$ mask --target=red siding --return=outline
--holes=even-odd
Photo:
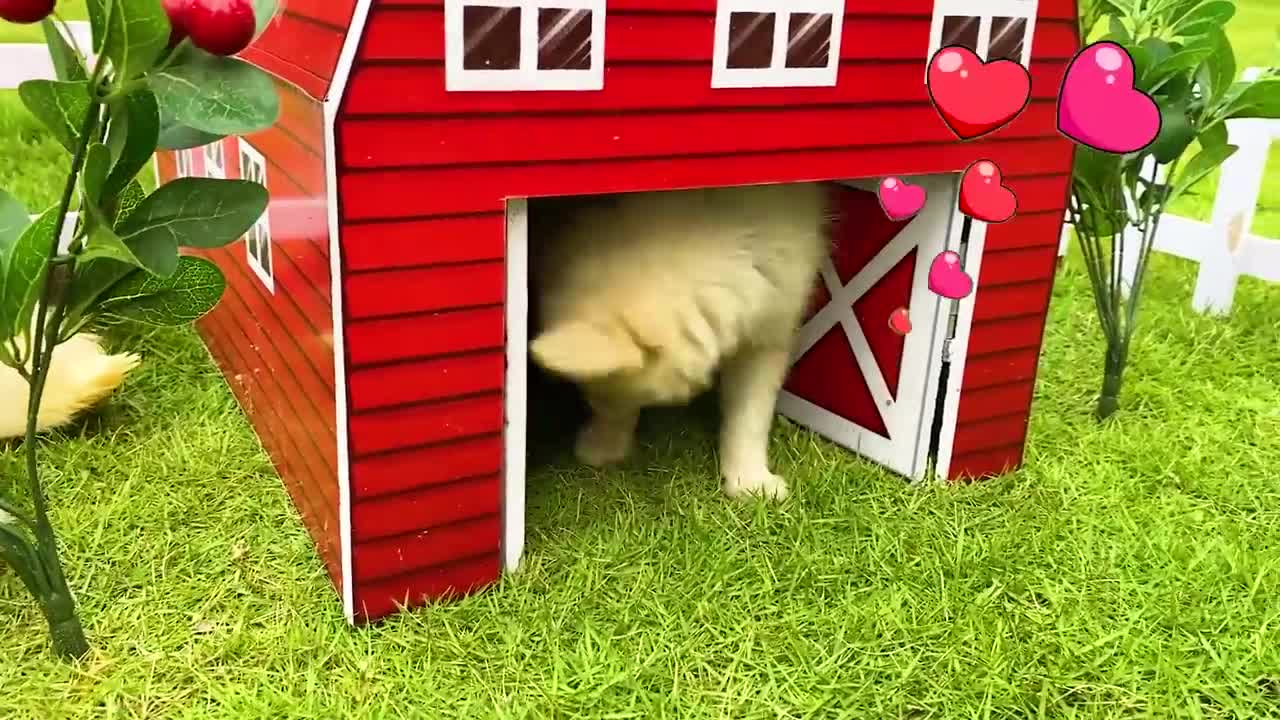
[[[341,587],[335,384],[323,141],[323,119],[320,105],[284,82],[279,82],[282,114],[276,126],[242,140],[226,139],[227,177],[240,177],[239,142],[248,142],[264,156],[271,201],[267,214],[272,233],[275,294],[270,293],[248,265],[243,241],[203,254],[218,264],[227,279],[228,287],[220,306],[197,325],[277,469],[337,586]],[[158,159],[162,180],[173,177],[173,155],[165,152]]]
[[[312,98],[323,100],[327,96],[329,85],[334,76],[338,60],[357,0],[289,0],[281,3],[282,10],[252,46],[243,53],[243,57],[307,92]]]
[[[503,343],[503,209],[507,198],[961,171],[980,157],[996,161],[1019,196],[1021,216],[990,231],[971,343],[973,360],[966,373],[955,467],[981,469],[1018,461],[1053,264],[1038,262],[1056,244],[1072,150],[1056,130],[1053,101],[1067,63],[1077,48],[1074,0],[1041,0],[1034,44],[1032,104],[1012,125],[976,143],[956,143],[931,106],[923,81],[933,0],[848,2],[837,88],[722,90],[709,87],[715,0],[610,0],[607,19],[606,86],[601,92],[445,93],[442,1],[436,0],[375,0],[338,123],[347,349],[351,363],[354,520],[357,605],[374,618],[407,597],[411,602],[497,577],[499,543],[494,535],[463,529],[439,507],[416,516],[400,498],[433,497],[454,485],[467,487],[479,513],[499,494],[502,417],[500,354]],[[972,441],[986,431],[1009,445],[998,458]],[[451,539],[432,546],[423,532]],[[491,528],[483,514],[469,520]]]

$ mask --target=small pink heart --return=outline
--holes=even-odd
[[[927,197],[923,187],[905,182],[895,177],[887,177],[878,185],[877,196],[884,211],[890,220],[899,221],[909,219],[921,211],[925,205]]]
[[[1080,144],[1102,151],[1118,154],[1136,152],[1155,140],[1161,128],[1160,112],[1153,99],[1133,86],[1135,73],[1132,58],[1122,46],[1107,40],[1091,44],[1079,52],[1070,65],[1061,86],[1058,107],[1058,128],[1063,135]]]
[[[974,284],[969,275],[961,268],[959,255],[951,251],[943,251],[933,261],[929,269],[928,282],[929,289],[936,294],[947,299],[958,300],[967,296],[972,292]]]
[[[1003,184],[1002,174],[998,166],[990,160],[979,160],[968,167],[961,179],[958,205],[962,213],[982,222],[993,223],[1002,223],[1012,218],[1017,208],[1017,198],[1013,191]]]
[[[907,308],[900,307],[892,312],[889,317],[888,325],[892,332],[901,336],[906,336],[911,332],[912,326]]]

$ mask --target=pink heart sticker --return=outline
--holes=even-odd
[[[927,197],[923,187],[905,182],[895,177],[885,178],[878,186],[877,195],[881,206],[889,219],[895,221],[901,221],[911,218],[921,211],[925,205]]]
[[[1030,94],[1030,75],[1020,63],[1005,59],[983,62],[973,51],[961,46],[948,46],[936,51],[927,69],[927,86],[932,102],[946,124],[961,140],[970,140],[994,132],[1008,124],[1026,108]]]
[[[900,336],[906,336],[911,332],[912,326],[908,310],[900,306],[890,314],[888,324],[891,331]]]
[[[1013,191],[1003,184],[1001,170],[992,160],[979,160],[969,166],[962,177],[959,195],[959,208],[962,213],[976,220],[989,223],[1002,223],[1013,217],[1017,208],[1017,199]]]
[[[1058,128],[1063,135],[1080,144],[1099,150],[1116,154],[1132,153],[1142,149],[1155,140],[1161,128],[1160,111],[1152,98],[1134,87],[1135,71],[1132,58],[1122,46],[1110,41],[1101,41],[1092,44],[1080,51],[1069,66],[1061,87],[1058,104]]]
[[[942,297],[953,300],[959,300],[969,295],[973,290],[974,282],[966,272],[961,268],[959,255],[951,251],[944,251],[935,257],[930,266],[928,277],[929,290]]]

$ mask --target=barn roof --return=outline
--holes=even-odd
[[[280,0],[281,10],[251,47],[242,53],[243,58],[295,85],[317,100],[326,99],[358,0]]]

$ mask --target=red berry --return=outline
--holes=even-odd
[[[28,24],[40,22],[53,12],[56,0],[0,0],[0,18],[13,23]]]
[[[193,0],[163,0],[163,8],[171,24],[171,34],[168,47],[174,47],[188,36],[187,24],[189,15],[193,4]]]
[[[252,42],[256,29],[256,21],[251,0],[189,0],[189,8],[183,13],[185,28],[193,43],[201,49],[214,55],[231,56],[243,50]]]

